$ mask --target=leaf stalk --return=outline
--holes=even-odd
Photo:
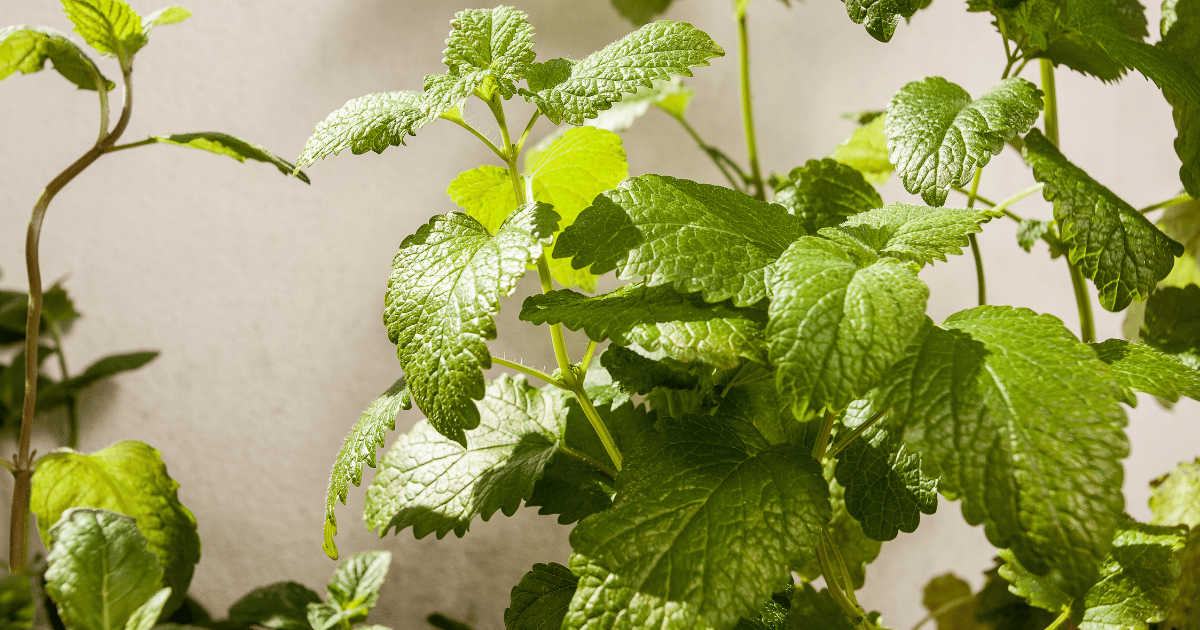
[[[968,234],[968,239],[971,247],[976,269],[977,281],[977,290],[978,304],[981,306],[987,304],[986,290],[986,281],[981,251],[975,234]],[[973,208],[977,199],[978,188],[981,180],[982,168],[976,168],[972,183],[971,188],[968,194],[967,204],[967,208]]]
[[[765,188],[759,165],[752,102],[751,93],[748,42],[747,16],[743,12],[737,16],[739,41],[741,102],[742,106],[745,135],[750,171],[750,180],[753,195],[756,199],[765,200]]]

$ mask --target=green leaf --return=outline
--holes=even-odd
[[[1161,630],[1195,630],[1200,627],[1200,530],[1193,529],[1188,536],[1185,548],[1176,557],[1181,567],[1181,571],[1177,585],[1179,595],[1169,609],[1166,621],[1157,627]]]
[[[335,510],[337,501],[346,502],[350,485],[359,486],[361,482],[363,464],[376,467],[376,449],[385,447],[386,432],[395,429],[395,420],[399,410],[411,408],[412,404],[406,380],[402,377],[372,403],[359,419],[344,442],[336,458],[328,489],[326,505],[323,549],[332,559],[337,559],[338,553],[333,539],[337,532],[337,523]]]
[[[164,587],[158,591],[129,617],[123,630],[150,630],[155,626],[172,591],[171,587]]]
[[[1065,590],[1073,597],[1081,597],[1094,581],[1124,507],[1120,484],[1123,473],[1120,462],[1129,452],[1123,430],[1127,418],[1117,401],[1122,393],[1108,367],[1053,316],[1009,307],[985,306],[962,311],[923,332],[887,376],[880,405],[891,409],[890,421],[905,430],[906,443],[921,455],[926,476],[938,479],[939,491],[949,499],[962,499],[964,518],[971,524],[986,523],[985,533],[996,547],[1010,548],[1025,566],[1041,574],[1056,568],[1064,577]]]
[[[92,47],[103,54],[117,57],[120,61],[123,69],[129,67],[136,52],[148,42],[148,35],[144,32],[142,18],[123,0],[62,0],[65,12],[74,24],[74,30]]]
[[[80,317],[80,313],[75,308],[73,302],[65,290],[58,282],[43,292],[42,311],[42,323],[64,324]],[[24,331],[24,322],[20,330]]]
[[[56,30],[43,27],[11,26],[0,30],[0,81],[18,71],[25,75],[43,70],[47,60],[51,61],[55,70],[82,90],[97,90],[99,81],[108,90],[115,88],[115,84],[103,76],[90,57],[64,34]]]
[[[793,585],[782,591],[774,594],[757,613],[748,618],[742,618],[734,630],[785,630],[788,616],[790,611],[792,596],[794,589]]]
[[[797,630],[859,630],[864,627],[875,629],[879,627],[877,623],[878,613],[873,613],[864,620],[865,624],[860,625],[851,620],[837,603],[828,589],[817,591],[809,584],[805,583],[796,587],[793,594],[787,628]]]
[[[1184,534],[1180,528],[1145,525],[1124,517],[1116,532],[1110,552],[1101,566],[1100,578],[1076,607],[1076,619],[1081,619],[1078,625],[1081,630],[1102,630],[1114,628],[1146,630],[1151,622],[1166,621],[1168,608],[1178,595],[1176,580],[1180,573],[1179,562],[1172,556],[1184,546]],[[1071,606],[1072,599],[1058,583],[1060,577],[1053,572],[1044,576],[1034,575],[1024,568],[1009,550],[1003,550],[1000,555],[1005,561],[999,572],[1011,584],[1010,589],[1033,605],[1056,613]]]
[[[859,213],[883,206],[882,199],[871,184],[856,169],[829,158],[819,160],[810,160],[803,166],[792,169],[787,176],[785,183],[775,188],[774,201],[801,219],[801,225],[810,234],[822,228],[839,225],[846,219]]]
[[[831,520],[827,528],[831,540],[838,550],[847,569],[847,576],[856,589],[862,588],[865,582],[866,566],[876,559],[882,547],[882,543],[867,536],[860,522],[848,512],[845,500],[845,490],[835,479],[829,483],[833,511]],[[822,576],[822,572],[819,561],[815,559],[796,571],[804,581],[810,582]],[[830,462],[826,464],[826,476],[832,478]]]
[[[499,311],[499,299],[512,293],[517,281],[542,253],[543,241],[553,233],[558,217],[546,204],[530,203],[508,218],[495,235],[489,234],[477,220],[459,213],[436,216],[403,241],[392,263],[393,270],[385,300],[384,321],[406,376],[414,403],[425,413],[431,425],[444,435],[466,445],[464,430],[478,426],[480,415],[474,401],[484,397],[483,370],[492,366],[485,340],[496,338],[496,330],[492,315]]]
[[[889,258],[870,260],[871,252],[852,254],[835,243],[815,237],[804,237],[791,246],[778,261],[772,280],[767,335],[771,363],[778,368],[775,381],[780,393],[790,397],[796,414],[803,417],[805,410],[841,409],[879,383],[887,369],[898,359],[923,323],[928,287],[918,279],[913,265]]]
[[[920,514],[935,514],[937,507],[937,480],[926,477],[922,474],[920,457],[904,445],[902,436],[877,423],[852,442],[838,457],[836,472],[838,483],[845,487],[846,510],[860,522],[864,533],[874,540],[885,541],[894,539],[900,531],[911,533],[916,530],[920,522]]]
[[[865,24],[866,30],[872,37],[881,42],[889,42],[898,23],[899,17],[910,18],[923,6],[922,0],[844,0],[848,15],[856,24]]]
[[[1181,395],[1200,400],[1200,371],[1187,365],[1177,358],[1142,344],[1132,343],[1118,339],[1111,339],[1092,346],[1099,358],[1110,366],[1121,387],[1154,395],[1171,402],[1177,402]],[[1126,402],[1136,407],[1136,397],[1131,394]]]
[[[841,244],[849,251],[864,246],[882,255],[914,262],[921,266],[938,261],[946,261],[946,255],[960,255],[969,244],[968,234],[982,232],[982,224],[1004,214],[990,210],[933,208],[897,203],[854,215],[836,227],[821,229],[820,234]]]
[[[832,151],[829,157],[858,170],[868,182],[874,185],[881,185],[887,181],[894,168],[889,159],[886,132],[885,134],[886,115],[880,115],[863,124],[854,131]]]
[[[681,362],[701,361],[723,368],[737,367],[744,359],[764,363],[766,358],[763,330],[767,315],[762,309],[738,308],[729,302],[707,303],[697,294],[682,294],[669,286],[646,287],[634,282],[611,293],[591,297],[566,289],[531,296],[524,301],[520,318],[535,324],[560,323],[572,330],[583,329],[590,339],[597,341],[608,339],[621,346],[636,345],[653,354],[661,353]]]
[[[1186,190],[1195,198],[1200,198],[1200,102],[1185,97],[1171,89],[1164,89],[1164,95],[1173,108],[1173,118],[1178,134],[1174,144],[1175,150],[1181,161],[1180,178]],[[1162,37],[1159,46],[1187,63],[1194,73],[1200,73],[1200,0],[1168,0],[1164,3]]]
[[[392,556],[388,551],[363,551],[355,554],[340,563],[327,585],[327,603],[334,604],[342,611],[351,611],[355,613],[347,619],[353,624],[365,621],[368,613],[378,601],[380,589],[386,577]]]
[[[1200,369],[1200,286],[1189,285],[1184,287],[1165,287],[1154,292],[1147,301],[1144,325],[1140,332],[1142,339],[1149,345],[1169,354],[1176,355],[1193,368]]]
[[[969,584],[952,573],[947,573],[934,578],[925,586],[923,594],[923,603],[930,615],[937,623],[937,630],[987,630],[975,618],[976,603],[972,596],[972,591]]]
[[[627,95],[590,121],[588,125],[611,131],[622,132],[628,130],[636,120],[647,113],[652,104],[677,119],[683,119],[692,98],[695,94],[694,90],[677,77],[664,80],[655,80],[651,87],[641,86],[633,94]]]
[[[1144,300],[1159,281],[1171,271],[1175,256],[1183,253],[1183,247],[1165,235],[1133,208],[1068,161],[1036,128],[1025,137],[1024,153],[1037,181],[1046,183],[1043,193],[1047,200],[1054,202],[1054,217],[1060,228],[1062,241],[1069,246],[1069,260],[1097,285],[1099,301],[1105,309],[1116,312],[1126,308],[1131,302]]]
[[[30,511],[37,516],[38,528],[44,544],[50,547],[52,539],[51,528],[68,509],[80,507],[110,510],[136,518],[142,534],[148,540],[147,547],[154,554],[163,570],[163,586],[171,586],[174,591],[165,609],[172,612],[184,600],[201,548],[194,515],[178,501],[177,491],[179,484],[170,477],[158,451],[139,441],[122,441],[89,455],[63,449],[40,458],[33,476]]]
[[[298,168],[307,167],[331,155],[336,155],[348,148],[355,156],[370,151],[381,154],[387,147],[404,145],[405,136],[415,136],[417,131],[460,103],[466,96],[433,105],[425,95],[411,90],[367,95],[349,101],[316,126],[296,164]]]
[[[613,376],[613,380],[628,392],[643,395],[647,394],[656,387],[690,390],[697,386],[699,380],[694,374],[666,362],[649,359],[633,351],[613,344],[601,357],[601,365]]]
[[[616,268],[620,279],[645,280],[648,287],[671,283],[683,293],[702,292],[705,301],[716,302],[732,298],[735,306],[749,306],[766,297],[765,271],[803,232],[799,220],[777,205],[759,201],[743,193],[722,187],[656,175],[627,178],[617,189],[601,194],[557,240],[555,257],[572,257],[571,266],[599,275]]]
[[[998,566],[985,572],[987,579],[983,587],[976,597],[976,618],[984,625],[986,630],[1042,630],[1049,627],[1058,615],[1030,605],[1009,591],[1008,583],[1000,577]]]
[[[38,405],[39,413],[66,404],[69,395],[80,391],[98,382],[123,372],[137,369],[145,365],[158,356],[158,351],[141,351],[103,357],[92,364],[80,374],[67,380],[49,384],[46,388],[39,387]]]
[[[1028,130],[1037,119],[1042,107],[1042,92],[1033,84],[1021,78],[1011,78],[1000,81],[975,101],[963,88],[938,76],[906,84],[890,101],[885,125],[890,158],[908,191],[919,195],[931,206],[943,206],[950,188],[964,186],[973,179],[976,169],[985,167],[992,155],[1000,153],[1007,141]]]
[[[248,593],[231,606],[228,613],[228,621],[240,625],[251,625],[274,630],[311,630],[307,617],[307,605],[321,602],[319,595],[297,582],[280,582],[259,588]]]
[[[692,610],[707,623],[716,627],[731,627],[740,616],[753,615],[772,594],[788,586],[791,566],[802,566],[814,556],[820,530],[829,520],[828,488],[818,464],[803,447],[779,445],[752,454],[718,417],[690,415],[661,420],[662,434],[644,433],[637,447],[627,453],[613,509],[586,517],[571,533],[571,547],[620,579],[627,588]],[[586,597],[584,579],[575,600]],[[577,607],[573,600],[568,624]]]
[[[504,613],[505,630],[559,630],[577,586],[579,579],[566,567],[556,563],[535,565],[511,591],[511,603]]]
[[[143,18],[143,30],[148,34],[152,27],[158,25],[167,25],[180,23],[191,17],[192,13],[186,8],[179,6],[170,6],[159,9]]]
[[[6,575],[0,582],[0,630],[28,630],[32,627],[35,610],[30,580],[27,576],[19,575]]]
[[[724,56],[724,50],[705,33],[684,22],[660,21],[647,25],[580,61],[573,61],[561,58],[531,65],[528,75],[528,88],[519,91],[555,124],[565,121],[574,125],[582,125],[586,119],[593,118],[629,93],[635,92],[640,86],[651,86],[655,79],[667,79],[673,75],[692,76],[689,68],[707,66],[710,58]]]
[[[342,610],[336,605],[325,603],[310,603],[307,608],[307,621],[312,630],[329,630],[343,624],[352,623],[351,619],[365,616],[366,611],[362,609]]]
[[[472,77],[468,80],[482,84],[486,80],[494,81],[502,97],[508,99],[516,93],[515,81],[523,79],[535,57],[532,40],[533,30],[524,12],[505,6],[500,6],[493,9],[470,9],[455,14],[443,61],[453,76]]]
[[[641,26],[652,21],[659,15],[666,11],[668,7],[672,4],[673,0],[612,0],[613,5],[620,15],[631,22],[636,26]]]
[[[1021,220],[1017,232],[1017,240],[1019,245],[1027,252],[1031,252],[1033,247],[1050,228],[1053,222],[1039,220],[1026,218]]]
[[[1171,472],[1151,482],[1153,490],[1149,503],[1153,514],[1152,524],[1167,526],[1186,525],[1194,530],[1200,528],[1200,458],[1193,462],[1184,462],[1177,464]]]
[[[542,470],[555,451],[566,419],[565,393],[535,389],[523,379],[503,376],[487,385],[487,394],[479,404],[481,421],[466,447],[441,435],[426,421],[417,423],[410,432],[401,436],[389,449],[368,492],[364,516],[369,530],[379,529],[381,535],[393,528],[398,532],[411,525],[416,539],[435,532],[439,539],[451,531],[461,538],[477,514],[486,521],[498,510],[509,516],[530,496]]]
[[[709,624],[704,623],[693,606],[664,598],[655,592],[636,587],[634,580],[617,575],[578,553],[573,553],[569,562],[571,572],[579,578],[578,585],[562,624],[562,630],[710,630]]]
[[[58,613],[66,627],[76,630],[124,630],[126,622],[142,605],[159,591],[163,576],[163,570],[132,517],[105,510],[74,508],[65,512],[53,528],[49,528],[49,565],[45,575],[46,590],[57,605]]]
[[[494,234],[518,206],[516,194],[507,168],[491,165],[485,165],[461,173],[450,184],[446,192],[464,213],[480,222],[488,232]]]
[[[219,132],[199,132],[162,136],[151,136],[150,140],[161,143],[188,147],[230,157],[242,163],[248,159],[274,165],[282,174],[289,175],[295,173],[297,178],[306,183],[311,183],[307,175],[293,164],[284,160],[262,147],[240,138]]]
[[[432,613],[426,617],[426,622],[430,625],[440,630],[473,630],[472,626],[462,622],[455,620],[440,613]],[[361,630],[369,630],[365,628]]]

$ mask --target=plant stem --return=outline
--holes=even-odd
[[[730,160],[721,150],[705,142],[685,118],[681,116],[671,116],[679,122],[696,143],[713,162],[733,188],[740,191],[744,190],[744,182],[746,176],[737,165]],[[726,162],[737,171],[743,182],[738,182],[729,171]]]
[[[972,251],[976,269],[977,281],[977,290],[978,304],[981,306],[987,304],[986,293],[986,284],[985,275],[981,253],[975,234],[967,234]],[[967,208],[973,208],[976,200],[982,172],[982,168],[977,168],[973,179],[971,188],[968,194],[967,204]]]
[[[1011,196],[1000,203],[993,206],[993,210],[1005,212],[1005,214],[1018,221],[1022,220],[1021,218],[1012,213],[1007,210],[1008,206],[1044,188],[1044,183],[1039,183]]]
[[[585,376],[590,366],[591,361],[592,361],[597,344],[594,340],[590,340],[585,351],[584,356],[580,363],[579,370],[581,377]]]
[[[157,139],[151,138],[147,138],[147,139],[126,144],[113,146],[105,150],[105,153],[110,153],[147,145],[159,143]]]
[[[600,439],[615,468],[619,472],[622,468],[623,462],[621,454],[605,424],[594,407],[590,399],[581,384],[574,391],[586,416]]]
[[[1153,204],[1138,211],[1142,214],[1146,214],[1155,210],[1185,203],[1194,200],[1189,194],[1185,193],[1168,200]]]
[[[1067,262],[1075,295],[1080,319],[1081,339],[1084,343],[1091,343],[1095,341],[1095,333],[1090,296],[1081,272],[1077,266],[1070,263],[1069,257],[1064,256]]]
[[[1044,111],[1043,115],[1045,136],[1055,145],[1059,145],[1059,135],[1055,80],[1053,62],[1048,59],[1043,58],[1039,60],[1040,65],[1042,89],[1044,93]]]
[[[827,410],[825,416],[820,432],[819,436],[812,452],[813,458],[820,462],[824,461],[826,448],[829,440],[835,418],[835,414],[831,411]]]
[[[569,389],[566,384],[543,371],[519,363],[507,361],[507,360],[493,356],[491,358],[494,363],[519,371],[544,381],[549,384],[553,385],[562,389]]]
[[[833,458],[843,450],[858,437],[886,415],[889,410],[883,410],[872,415],[868,420],[858,427],[854,429],[852,433],[838,442],[836,445],[829,449],[826,455],[826,459]]]
[[[915,625],[911,630],[918,630],[930,621],[937,619],[952,610],[974,600],[975,595],[967,595],[950,601],[931,612]]]
[[[528,137],[528,136],[534,127],[540,115],[541,111],[536,109],[530,120],[527,124],[514,149],[514,153],[519,154],[523,148]]]
[[[1071,609],[1068,605],[1063,611],[1058,618],[1057,618],[1044,630],[1056,630],[1066,622],[1070,615]]]
[[[997,202],[992,201],[987,198],[980,195],[975,195],[975,199],[980,202],[981,202],[990,207],[997,205]],[[962,188],[955,187],[951,189],[966,196],[970,196],[970,191]]]
[[[67,388],[66,397],[68,428],[68,447],[75,450],[78,445],[78,435],[79,425],[77,411],[77,396],[75,390]],[[69,373],[62,347],[61,332],[57,323],[52,321],[49,324],[49,331],[55,343],[55,350],[63,384],[65,385],[69,378]]]
[[[41,193],[32,211],[26,239],[26,262],[30,296],[27,313],[24,374],[25,378],[25,391],[20,429],[19,450],[14,463],[14,484],[10,531],[10,572],[18,574],[26,573],[28,509],[33,471],[30,445],[36,407],[38,368],[38,343],[43,295],[39,255],[40,236],[44,217],[51,201],[57,193],[112,146],[127,127],[132,109],[132,68],[123,64],[124,101],[121,116],[114,129],[51,181]]]
[[[616,472],[586,455],[571,448],[564,444],[559,444],[558,450],[575,457],[595,468],[612,479],[616,479]]]
[[[765,189],[759,165],[751,96],[747,23],[747,16],[743,13],[737,16],[739,40],[741,97],[745,132],[753,195],[756,199],[765,200]]]
[[[461,119],[451,118],[451,121],[467,130],[479,139],[499,157],[504,160],[508,160],[506,154],[499,149],[493,142],[472,126]]]

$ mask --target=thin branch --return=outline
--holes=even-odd
[[[829,459],[834,457],[847,447],[857,438],[887,414],[888,410],[884,410],[874,414],[865,422],[858,427],[849,435],[841,440],[833,447],[828,452],[825,457]]]
[[[450,118],[451,121],[467,130],[479,139],[499,157],[503,160],[507,161],[508,156],[503,152],[488,138],[468,123],[458,118]]]
[[[492,361],[497,364],[519,371],[544,381],[545,382],[565,390],[570,389],[564,382],[541,370],[515,362],[508,361],[504,359],[492,356]]]
[[[1138,211],[1142,214],[1146,214],[1155,210],[1185,203],[1192,201],[1193,199],[1189,194],[1185,193],[1173,198],[1153,204]]]

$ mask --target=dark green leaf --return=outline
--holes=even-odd
[[[508,218],[494,236],[476,220],[461,213],[438,215],[402,242],[392,264],[393,270],[385,300],[384,321],[407,379],[413,400],[439,432],[465,446],[465,430],[478,426],[480,414],[473,401],[484,397],[483,369],[491,367],[491,359],[485,340],[496,338],[496,330],[492,315],[499,311],[499,298],[509,295],[528,267],[542,254],[543,241],[553,233],[558,217],[546,204],[530,203]]]
[[[108,90],[115,88],[115,84],[103,76],[90,57],[64,34],[48,27],[12,26],[0,30],[0,81],[18,71],[27,74],[43,70],[46,60],[50,61],[58,73],[81,89],[97,91],[99,82]]]
[[[317,593],[300,584],[293,582],[281,582],[258,588],[246,594],[231,606],[228,613],[228,621],[236,624],[251,625],[274,630],[311,630],[307,617],[307,605],[321,601]]]
[[[691,76],[690,68],[709,65],[707,60],[725,55],[723,49],[706,34],[687,23],[660,21],[648,25],[578,62],[560,58],[531,65],[528,75],[528,89],[519,91],[555,124],[565,121],[578,126],[621,99],[622,95],[634,92],[641,86],[650,86],[655,79],[666,79],[673,75]]]
[[[1151,394],[1176,403],[1181,395],[1200,400],[1200,371],[1185,364],[1177,358],[1142,344],[1131,343],[1118,339],[1111,339],[1092,346],[1099,358],[1110,366],[1120,387]],[[1136,406],[1136,396],[1130,395],[1127,401],[1131,406]]]
[[[970,585],[952,573],[948,573],[934,578],[927,584],[924,590],[923,604],[937,624],[937,630],[986,630],[975,618],[976,603],[973,597]]]
[[[1008,583],[1000,577],[998,568],[993,568],[984,573],[988,578],[983,588],[976,597],[976,618],[989,630],[1043,630],[1051,625],[1058,615],[1036,607],[1031,606],[1022,599],[1009,591]]]
[[[43,292],[42,305],[42,322],[44,326],[49,323],[60,324],[67,323],[79,317],[80,313],[75,309],[73,302],[69,296],[58,282]]]
[[[810,160],[803,166],[792,169],[783,184],[776,187],[774,201],[801,219],[801,224],[808,233],[814,233],[819,229],[838,225],[853,215],[883,206],[882,199],[871,184],[856,169],[829,158],[821,160]]]
[[[662,603],[689,609],[714,627],[731,627],[739,617],[753,615],[772,594],[786,587],[790,580],[790,567],[803,565],[815,555],[818,534],[830,517],[828,488],[817,463],[804,448],[783,444],[751,454],[719,417],[690,415],[660,421],[663,433],[646,432],[626,458],[613,509],[587,517],[571,532],[572,547],[626,586]],[[587,601],[587,578],[572,563],[573,572],[584,578],[568,615],[616,614],[628,606],[603,611],[592,605],[581,611],[575,605]]]
[[[849,16],[855,23],[864,24],[868,33],[877,40],[881,42],[889,42],[898,23],[899,17],[911,18],[923,5],[922,0],[845,0],[846,9]]]
[[[802,232],[799,220],[780,207],[726,188],[656,175],[646,175],[627,179],[619,187],[596,198],[592,206],[582,212],[576,222],[559,237],[555,251],[557,257],[573,257],[572,266],[599,275],[616,268],[621,279],[645,280],[649,287],[671,283],[683,293],[702,291],[705,301],[714,302],[732,298],[736,306],[750,306],[766,296],[765,271]]]
[[[734,630],[784,630],[786,625],[791,606],[792,595],[794,587],[790,585],[787,589],[774,594],[758,612],[748,618],[744,617],[738,623]]]
[[[1164,95],[1173,106],[1173,117],[1178,134],[1174,144],[1175,150],[1181,161],[1180,178],[1186,190],[1195,198],[1200,198],[1200,102],[1183,96],[1170,89],[1164,89]],[[1162,37],[1159,46],[1184,60],[1195,73],[1200,73],[1200,0],[1166,0],[1163,8]]]
[[[489,80],[495,84],[503,98],[508,99],[516,93],[515,81],[524,78],[535,56],[532,39],[533,30],[524,12],[505,6],[500,6],[493,9],[474,9],[461,11],[455,14],[443,61],[451,75],[466,77],[480,85]]]
[[[913,265],[890,258],[877,258],[868,250],[851,252],[828,240],[805,236],[787,250],[776,265],[772,281],[767,332],[771,363],[777,367],[776,383],[780,393],[790,397],[797,416],[826,407],[838,411],[879,383],[886,370],[899,358],[924,321],[928,287],[918,279]]]
[[[0,630],[29,630],[32,626],[35,610],[30,580],[27,576],[19,575],[8,575],[0,580]]]
[[[821,229],[820,234],[840,243],[849,250],[865,246],[882,255],[911,261],[923,266],[938,261],[946,261],[946,255],[959,255],[969,244],[968,234],[982,232],[981,225],[1003,214],[987,210],[932,208],[898,203],[854,215],[837,227]]]
[[[1165,287],[1154,292],[1147,301],[1144,326],[1141,331],[1141,336],[1146,343],[1164,352],[1178,356],[1194,368],[1200,369],[1200,286],[1189,285],[1184,287]]]
[[[90,365],[79,375],[71,378],[66,384],[69,389],[80,390],[102,380],[123,372],[137,369],[147,364],[160,354],[156,351],[141,351],[108,356],[101,358]]]
[[[828,589],[823,589],[819,592],[806,582],[795,589],[791,603],[791,611],[788,618],[787,628],[794,630],[861,630],[865,628],[876,630],[880,627],[877,621],[879,613],[873,613],[863,620],[861,624],[851,620],[837,603]]]
[[[637,26],[641,26],[652,21],[659,15],[666,11],[668,7],[672,4],[673,0],[612,0],[613,7],[625,18]]]
[[[559,630],[577,586],[579,579],[566,567],[556,563],[535,565],[511,591],[511,604],[504,614],[505,630]]]
[[[919,194],[931,206],[943,206],[950,188],[963,186],[971,181],[977,168],[982,168],[1003,149],[1006,142],[1029,129],[1037,119],[1042,107],[1042,92],[1033,84],[1019,77],[1002,80],[974,102],[964,89],[938,76],[906,84],[893,98],[887,107],[886,130],[889,155],[909,193]]]
[[[666,362],[649,359],[623,347],[613,345],[601,357],[601,365],[613,376],[613,380],[630,393],[645,395],[657,387],[691,390],[699,383],[697,377],[686,370]]]
[[[433,613],[427,616],[426,621],[428,624],[440,630],[474,630],[471,626],[465,623],[455,620],[440,613]]]
[[[230,157],[243,163],[248,159],[274,165],[283,174],[290,175],[294,172],[297,178],[306,183],[311,183],[307,175],[293,164],[286,161],[262,147],[240,138],[219,132],[196,132],[198,133],[178,134],[162,136],[150,136],[151,140],[161,143],[188,147]]]
[[[1047,200],[1054,202],[1054,217],[1059,226],[1062,240],[1069,248],[1069,261],[1079,266],[1084,275],[1095,282],[1100,303],[1105,309],[1116,312],[1124,309],[1134,300],[1143,301],[1159,281],[1171,271],[1175,257],[1183,252],[1182,246],[1165,235],[1133,208],[1068,161],[1036,128],[1025,137],[1025,159],[1032,166],[1035,179],[1046,184],[1043,193]]]
[[[337,523],[335,511],[337,501],[346,502],[350,484],[360,486],[363,465],[376,466],[376,449],[385,447],[386,431],[394,430],[396,416],[401,409],[411,408],[411,399],[405,378],[401,377],[367,408],[346,438],[336,458],[328,489],[326,505],[323,550],[334,560],[339,555],[333,539],[337,532]]]
[[[826,462],[826,477],[831,479],[830,485],[830,497],[833,510],[831,520],[827,528],[832,542],[837,549],[847,569],[847,576],[856,590],[863,587],[865,581],[866,566],[876,559],[882,547],[882,543],[867,536],[860,522],[849,513],[845,501],[845,490],[836,480],[832,480],[832,462]],[[814,560],[796,570],[803,580],[810,582],[822,576],[822,572],[819,561]]]

